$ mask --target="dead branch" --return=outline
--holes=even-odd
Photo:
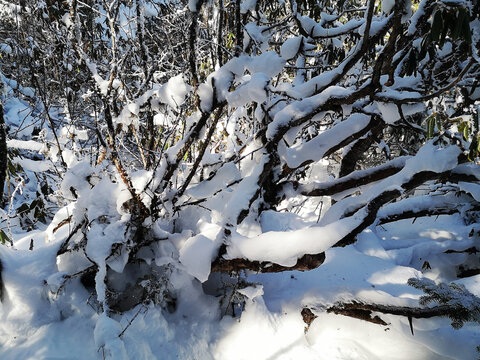
[[[227,260],[220,256],[212,263],[211,270],[213,272],[237,272],[243,270],[249,270],[261,273],[272,273],[297,270],[298,271],[305,271],[312,270],[320,266],[325,261],[325,256],[324,252],[319,254],[311,255],[307,254],[298,259],[297,263],[294,266],[288,267],[269,262],[252,261],[245,259],[235,259]]]
[[[430,318],[435,317],[448,317],[451,312],[451,307],[444,305],[440,305],[426,308],[414,307],[406,307],[389,305],[375,304],[368,304],[354,301],[347,303],[338,303],[328,308],[327,309],[327,313],[332,313],[347,316],[385,326],[388,325],[387,323],[376,315],[372,317],[372,312],[408,317],[412,334],[413,336],[413,326],[412,319]]]

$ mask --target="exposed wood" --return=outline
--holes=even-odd
[[[376,315],[372,317],[372,311],[369,310],[352,308],[353,309],[330,308],[327,312],[332,312],[338,315],[342,315],[351,317],[369,322],[385,326],[388,325],[386,322]]]
[[[307,326],[305,327],[304,331],[306,334],[309,328],[312,323],[318,316],[313,313],[309,308],[303,308],[301,312],[302,317],[304,322]]]
[[[356,241],[356,236],[366,228],[375,222],[377,213],[380,207],[398,197],[402,194],[399,190],[390,190],[382,193],[375,198],[370,201],[366,207],[366,215],[360,225],[359,225],[343,238],[337,242],[334,246],[337,247],[343,247],[352,244]]]
[[[451,307],[443,305],[425,308],[415,307],[406,307],[389,305],[375,304],[369,304],[353,301],[355,302],[343,303],[338,303],[328,308],[327,309],[327,313],[332,313],[347,316],[381,325],[388,325],[386,322],[377,316],[372,316],[373,312],[407,317],[409,321],[411,331],[413,336],[413,318],[419,319],[423,318],[442,317],[448,316],[451,311]]]
[[[69,243],[70,241],[73,237],[85,224],[85,222],[78,223],[69,235],[62,243],[58,250],[56,255],[57,257],[69,251],[68,249]]]
[[[325,158],[331,155],[337,151],[337,150],[341,149],[367,134],[370,130],[377,126],[378,120],[377,122],[376,117],[372,117],[372,118],[367,125],[356,132],[352,133],[339,142],[328,149],[322,154],[321,158]],[[295,170],[306,166],[314,162],[314,161],[319,159],[310,159],[305,161],[297,167],[293,168],[288,167],[288,165],[284,165],[283,172],[281,177],[285,177],[287,175],[291,173]]]
[[[220,256],[212,263],[211,270],[213,272],[235,272],[243,270],[250,270],[261,273],[272,273],[295,270],[300,271],[305,271],[312,270],[320,266],[325,260],[325,253],[319,253],[321,254],[311,255],[307,254],[298,259],[297,263],[293,267],[288,267],[269,262],[250,261],[246,259],[235,259],[227,260]]]
[[[63,226],[71,222],[72,216],[71,214],[68,218],[64,219],[56,226],[55,227],[52,231],[52,233],[54,233]]]

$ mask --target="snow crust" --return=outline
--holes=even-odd
[[[200,227],[203,233],[190,238],[189,238],[181,248],[179,260],[186,268],[189,273],[201,282],[205,282],[209,276],[211,268],[211,264],[215,257],[220,243],[216,239],[221,230],[220,226],[212,224],[204,224]]]
[[[45,151],[46,145],[32,140],[23,141],[23,140],[12,139],[7,141],[7,147],[11,148],[28,150],[33,151],[40,152],[38,153]]]
[[[198,5],[200,1],[198,0],[189,0],[188,6],[190,11],[193,12],[198,12]]]
[[[333,37],[341,35],[350,32],[354,29],[360,27],[364,23],[364,19],[353,19],[342,25],[332,28],[324,28],[320,23],[316,23],[314,20],[307,16],[304,16],[297,14],[297,18],[300,22],[305,31],[312,37]]]
[[[465,192],[471,194],[473,198],[477,201],[480,201],[480,185],[472,183],[460,182],[458,184],[460,190]]]

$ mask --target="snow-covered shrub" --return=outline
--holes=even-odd
[[[55,247],[54,273],[44,279],[54,303],[66,305],[81,283],[101,316],[98,329],[118,327],[107,319],[142,304],[174,312],[183,297],[196,297],[207,282],[211,294],[223,296],[225,308],[246,301],[244,296],[261,297],[260,291],[243,290],[239,281],[228,287],[212,274],[222,272],[230,275],[313,270],[323,264],[330,249],[355,244],[359,235],[388,223],[420,217],[460,214],[468,227],[479,217],[480,185],[478,138],[479,96],[477,89],[479,35],[478,1],[390,1],[361,3],[357,1],[112,1],[22,1],[19,6],[5,0],[0,7],[7,15],[0,19],[0,64],[7,90],[2,96],[10,161],[22,168],[22,179],[6,182],[1,228],[14,238],[24,231],[38,231],[45,240],[32,239],[33,255],[37,246]],[[9,184],[19,191],[8,193]]]

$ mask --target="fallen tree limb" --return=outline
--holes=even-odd
[[[338,303],[328,308],[327,309],[327,313],[344,314],[353,314],[358,310],[383,313],[383,314],[387,314],[410,317],[419,319],[422,318],[429,318],[441,316],[447,316],[451,311],[451,307],[447,305],[440,305],[426,308],[398,306],[378,304],[370,304],[352,301],[348,303]]]
[[[338,303],[328,308],[327,309],[327,313],[334,313],[334,314],[347,316],[358,319],[385,326],[389,324],[376,315],[372,316],[372,312],[408,317],[410,328],[412,335],[414,335],[413,326],[413,318],[419,319],[423,318],[442,317],[449,317],[452,310],[450,306],[446,305],[440,305],[428,308],[406,307],[389,305],[375,304],[368,304],[354,301],[349,303]]]
[[[262,273],[272,273],[297,270],[298,271],[305,271],[312,270],[320,266],[325,260],[325,253],[321,253],[319,254],[311,255],[307,254],[298,259],[297,263],[293,266],[289,267],[284,266],[270,262],[251,261],[246,259],[234,259],[228,260],[219,255],[212,264],[211,269],[212,272],[229,272],[245,270],[250,270]]]

